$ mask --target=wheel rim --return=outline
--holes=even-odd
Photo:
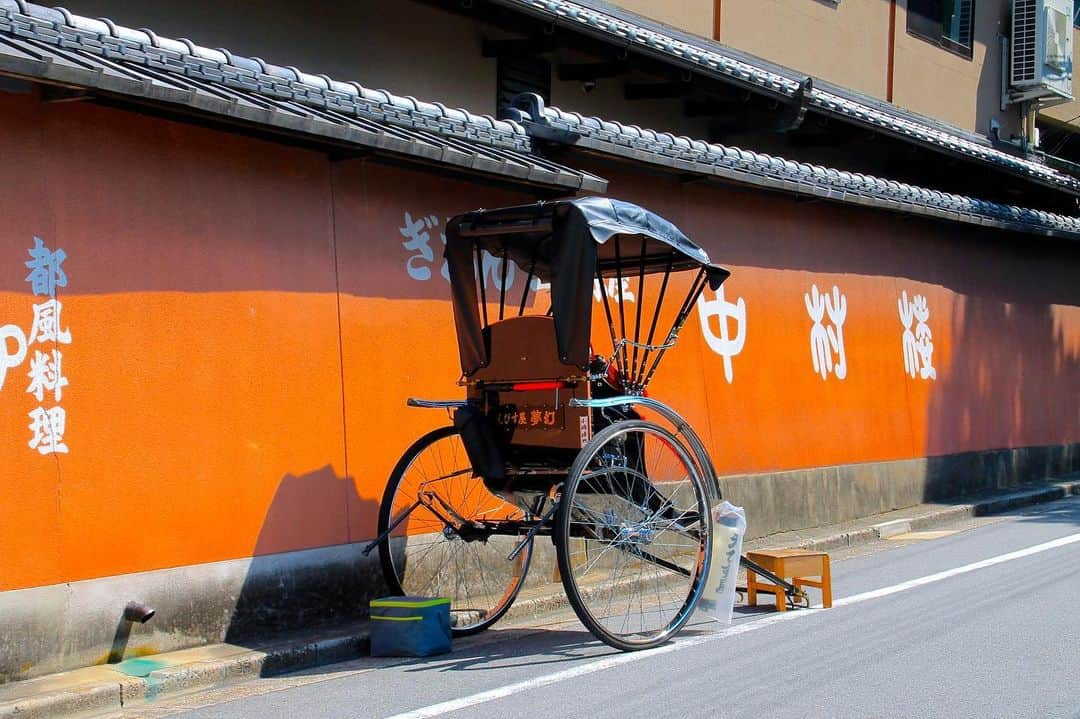
[[[521,511],[488,492],[481,478],[474,478],[467,454],[456,431],[444,430],[425,437],[406,454],[391,480],[392,497],[385,498],[380,511],[380,534],[407,511],[404,518],[381,548],[389,569],[387,578],[392,590],[411,596],[451,597],[451,627],[458,635],[485,629],[509,608],[523,581],[532,550],[528,545],[512,562],[505,558],[521,539],[516,536],[492,534],[483,523],[524,518]],[[408,511],[420,498],[423,503]]]
[[[708,511],[704,485],[694,463],[679,441],[663,428],[647,422],[629,421],[605,429],[588,445],[573,467],[565,496],[559,534],[565,544],[560,561],[566,586],[581,620],[601,639],[619,648],[642,648],[662,643],[684,625],[697,601],[710,551],[710,524],[702,521]]]

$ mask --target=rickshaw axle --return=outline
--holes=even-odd
[[[507,557],[507,561],[513,561],[529,542],[545,527],[550,528],[549,522],[551,518],[559,508],[559,501],[554,501],[551,506],[539,520],[535,522],[523,538]]]

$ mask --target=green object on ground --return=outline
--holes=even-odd
[[[144,658],[136,658],[123,661],[115,665],[114,669],[128,676],[144,678],[148,676],[154,671],[165,668],[168,665],[164,662],[156,660]]]

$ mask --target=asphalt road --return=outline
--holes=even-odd
[[[904,717],[1080,719],[1080,497],[1003,516],[965,522],[937,535],[881,542],[833,556],[834,608],[784,612],[739,610],[731,628],[695,622],[674,642],[649,652],[620,654],[595,641],[570,615],[560,614],[532,624],[493,630],[480,637],[458,641],[452,654],[421,661],[364,659],[272,679],[265,679],[125,711],[121,716],[208,718],[387,717],[586,717],[833,718]]]

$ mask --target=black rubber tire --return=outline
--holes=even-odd
[[[506,561],[506,547],[494,547],[486,540],[465,541],[454,535],[441,534],[441,539],[434,539],[424,553],[447,547],[454,541],[460,549],[455,554],[468,550],[474,555],[467,569],[459,560],[437,562],[438,574],[432,574],[429,581],[418,584],[403,575],[408,570],[402,554],[396,556],[391,549],[391,541],[400,533],[384,538],[379,544],[379,555],[385,581],[391,592],[406,595],[417,593],[429,595],[433,589],[441,596],[451,595],[451,628],[454,636],[467,636],[485,630],[501,618],[511,606],[525,581],[532,554],[532,542],[528,542],[512,563]],[[389,479],[380,504],[378,522],[378,535],[383,534],[390,525],[394,511],[412,504],[418,493],[411,483],[403,487],[401,482],[423,456],[441,443],[460,443],[458,431],[453,426],[437,429],[421,437],[408,448],[395,467]],[[504,594],[493,602],[493,606],[468,610],[479,612],[475,621],[469,620],[454,607],[469,599],[468,581],[481,582],[484,567],[498,567],[499,559],[506,564],[508,579]],[[456,448],[453,460],[455,478],[446,481],[456,482],[459,475],[462,482],[468,482],[469,488],[463,495],[444,497],[463,518],[470,519],[470,498],[484,503],[503,502],[486,491],[481,478],[474,478],[463,447]],[[432,536],[447,525],[438,523],[433,518],[427,520]],[[463,588],[464,597],[453,596],[453,592],[442,591],[447,587]],[[494,577],[490,584],[498,584],[500,577]]]
[[[582,481],[589,466],[605,447],[620,435],[632,432],[642,432],[642,444],[633,448],[639,455],[644,453],[644,433],[651,434],[669,446],[687,471],[687,478],[692,484],[696,511],[705,517],[709,511],[705,482],[691,454],[673,434],[662,426],[643,420],[628,420],[610,425],[597,433],[581,451],[571,468],[561,497],[555,532],[558,563],[567,597],[576,614],[593,635],[610,646],[625,651],[643,650],[660,645],[675,635],[692,615],[703,588],[712,552],[711,522],[705,521],[692,542],[687,539],[685,557],[691,548],[700,555],[694,557],[694,566],[687,568],[689,573],[685,599],[678,590],[673,595],[676,606],[671,621],[651,635],[635,632],[619,633],[608,628],[589,606],[599,600],[600,591],[579,585],[578,574],[580,567],[574,567],[571,545],[575,508],[580,518],[584,506],[576,504],[578,496],[596,498],[606,494],[582,488]],[[671,530],[675,523],[663,515],[654,498],[663,496],[650,481],[648,487],[629,486],[618,481],[613,484],[609,480],[612,491],[605,496],[618,497],[643,515],[652,515],[651,521],[657,522],[661,532]],[[602,519],[614,528],[614,519],[591,512],[596,518],[585,521],[577,520],[577,529]],[[618,586],[614,574],[609,582],[612,599]],[[672,533],[686,538],[693,534],[679,528]],[[585,542],[596,542],[602,547],[606,545],[600,540],[586,538]],[[607,543],[607,551],[618,545],[613,541]],[[660,578],[655,580],[659,600]],[[586,552],[586,573],[590,563]],[[652,533],[647,527],[641,534]],[[625,530],[628,521],[619,525]],[[633,581],[624,585],[632,589]]]

